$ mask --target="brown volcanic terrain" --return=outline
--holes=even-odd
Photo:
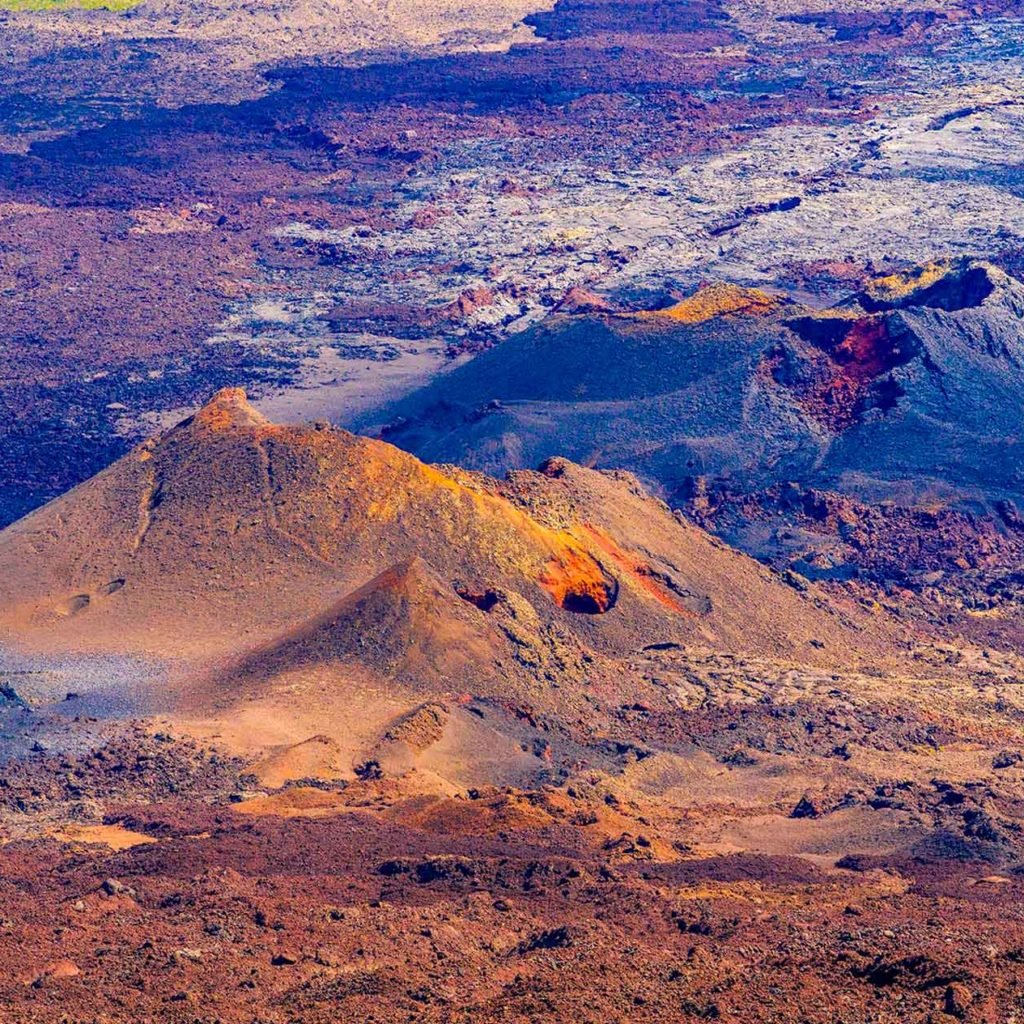
[[[385,443],[329,427],[280,427],[261,417],[237,389],[228,389],[164,437],[144,444],[87,483],[9,528],[0,538],[0,620],[9,624],[20,642],[46,649],[205,655],[242,650],[314,616],[344,614],[331,604],[381,573],[417,555],[462,588],[465,603],[500,604],[502,591],[529,602],[536,613],[607,649],[622,649],[655,631],[672,641],[699,640],[737,649],[821,660],[811,639],[842,643],[852,630],[749,560],[725,548],[648,496],[627,475],[603,475],[554,460],[540,472],[516,474],[505,484],[454,469],[434,468]],[[396,589],[385,579],[374,585],[379,592]]]
[[[30,1024],[288,1024],[344,1020],[1010,1024],[1024,1012],[1024,662],[1020,432],[1023,324],[1024,19],[1017,0],[955,0],[913,8],[807,0],[501,0],[416,2],[119,0],[112,10],[0,0],[0,552],[0,1023]],[[380,440],[361,436],[448,363]]]
[[[386,444],[325,426],[276,426],[231,388],[170,431],[0,534],[7,675],[0,721],[13,754],[0,781],[4,916],[0,942],[22,951],[17,972],[0,983],[0,1005],[11,1020],[91,1019],[329,1020],[343,1009],[372,1019],[523,1019],[539,1012],[581,1019],[743,1018],[831,1020],[837,1000],[849,1019],[998,1019],[1013,1004],[1023,927],[1009,904],[1023,859],[1024,767],[1018,657],[904,622],[866,596],[827,592],[736,553],[647,494],[629,474],[589,470],[560,459],[501,480],[424,463]],[[74,678],[80,689],[64,698],[59,681]]]
[[[653,644],[672,651],[693,644],[822,667],[884,657],[885,630],[865,630],[866,612],[850,603],[800,593],[763,567],[720,544],[643,492],[629,476],[600,474],[559,460],[504,482],[427,465],[389,445],[326,427],[279,427],[255,412],[239,390],[228,390],[160,439],[146,443],[92,480],[11,527],[0,538],[3,585],[0,616],[13,644],[36,656],[109,655],[164,659],[169,681],[136,694],[140,710],[162,710],[191,719],[205,714],[246,752],[323,732],[352,765],[385,733],[390,721],[430,697],[463,702],[465,694],[563,716],[590,733],[603,728],[603,706],[644,702],[648,685],[636,672],[623,671],[622,659]],[[461,713],[451,720],[457,732],[473,721]]]

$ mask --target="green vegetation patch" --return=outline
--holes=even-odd
[[[72,10],[70,9],[91,10],[103,9],[117,12],[127,10],[139,5],[143,0],[0,0],[0,10],[23,11]]]

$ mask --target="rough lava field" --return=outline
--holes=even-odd
[[[513,6],[435,7],[412,18],[401,5],[288,5],[260,8],[272,31],[241,5],[201,9],[147,2],[124,12],[68,9],[0,12],[5,58],[0,73],[0,293],[4,325],[2,521],[9,521],[78,482],[225,384],[247,386],[276,418],[318,418],[347,425],[463,354],[478,351],[537,324],[581,289],[620,310],[659,308],[709,280],[765,287],[823,305],[856,291],[865,276],[965,254],[1017,267],[1024,229],[1016,155],[1021,146],[1021,22],[1012,4],[987,3],[906,11],[888,9],[594,2],[529,12]]]
[[[0,0],[0,1024],[317,1024],[330,1021],[861,1024],[1013,1024],[1024,1011],[1024,10],[1015,0],[923,0],[905,7],[831,0],[212,0]]]

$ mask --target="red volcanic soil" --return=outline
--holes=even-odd
[[[915,854],[834,856],[692,850],[702,818],[687,813],[680,831],[647,807],[585,782],[527,792],[487,788],[449,797],[403,795],[374,780],[285,789],[272,798],[253,798],[240,790],[253,782],[242,764],[187,744],[131,730],[90,756],[38,755],[15,764],[0,784],[0,809],[11,840],[1,845],[0,1014],[13,1024],[71,1021],[334,1022],[340,1013],[366,1020],[582,1020],[744,1020],[832,1022],[839,1004],[845,1020],[971,1021],[995,1024],[1012,1011],[1024,976],[1024,928],[1017,871],[958,851],[952,836],[920,844]],[[831,822],[849,812],[829,812],[819,797],[805,798],[772,828],[828,836]],[[977,788],[935,786],[936,808],[976,814]],[[913,798],[911,788],[892,784],[875,793],[878,816]],[[103,824],[89,819],[98,798],[108,801]],[[725,719],[707,733],[728,734]]]
[[[879,315],[850,318],[809,317],[789,323],[796,334],[811,343],[821,354],[793,388],[802,409],[832,431],[840,432],[854,424],[862,411],[864,401],[873,383],[909,358],[891,336],[889,322]]]
[[[5,910],[0,950],[9,969],[0,980],[0,1011],[11,1024],[49,1024],[64,1020],[335,1022],[339,1014],[368,1021],[631,1020],[741,1020],[833,1022],[839,1005],[845,1020],[998,1021],[1010,1011],[1022,983],[1024,935],[1016,878],[975,866],[939,871],[919,863],[907,871],[825,871],[793,857],[737,855],[656,864],[642,832],[595,850],[586,840],[587,826],[559,823],[539,833],[514,827],[483,835],[438,834],[356,813],[325,819],[251,818],[178,800],[125,812],[122,822],[157,841],[113,853],[98,845],[14,842],[0,850]]]

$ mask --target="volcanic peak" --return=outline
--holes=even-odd
[[[494,657],[495,642],[484,613],[458,596],[453,587],[421,556],[415,555],[389,567],[307,623],[245,660],[242,676],[312,665],[326,665],[356,660],[389,678],[417,688],[444,691],[453,680],[486,673]]]
[[[257,427],[270,425],[270,421],[260,413],[250,404],[246,391],[239,387],[226,387],[216,392],[212,397],[186,424],[213,431],[223,431]]]

